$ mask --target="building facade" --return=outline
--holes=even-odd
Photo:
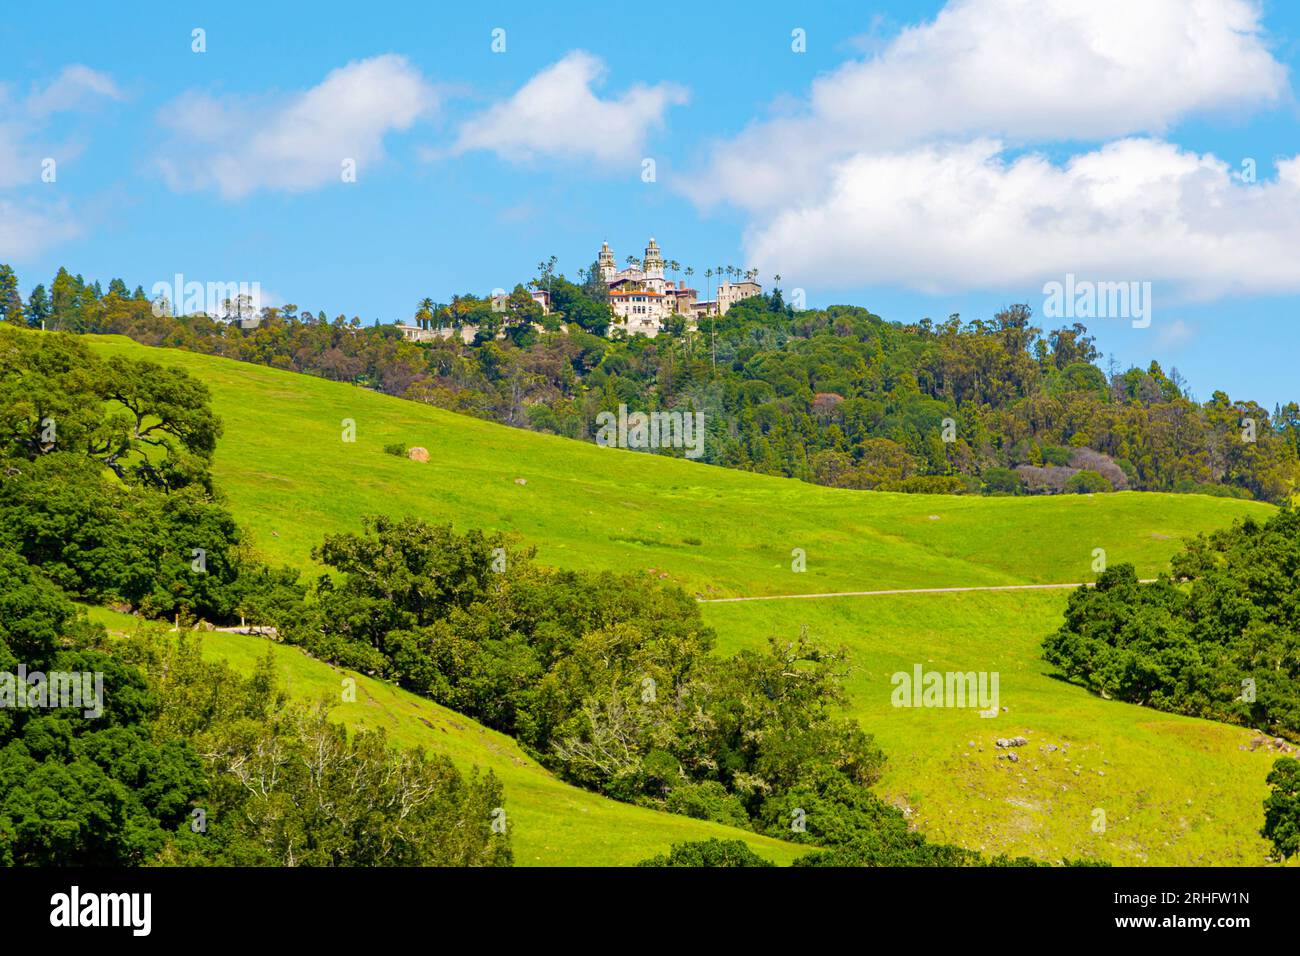
[[[608,285],[610,307],[615,317],[615,328],[622,328],[630,335],[641,334],[652,337],[662,331],[675,316],[682,316],[688,329],[696,329],[701,316],[725,315],[730,306],[744,298],[761,293],[761,287],[757,282],[721,283],[715,300],[700,301],[697,290],[664,277],[665,261],[656,241],[652,236],[639,263],[634,260],[624,268],[619,268],[608,242],[603,242],[597,261],[600,278]]]

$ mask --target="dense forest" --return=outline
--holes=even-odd
[[[793,311],[778,290],[737,303],[726,315],[689,331],[680,321],[656,338],[628,337],[612,321],[601,283],[584,270],[580,284],[546,270],[529,284],[548,289],[553,308],[545,317],[521,284],[495,310],[490,299],[464,294],[445,304],[423,299],[412,318],[433,328],[478,330],[467,343],[458,335],[425,344],[406,341],[394,325],[368,325],[289,304],[262,310],[255,327],[210,315],[159,316],[143,291],[114,278],[107,291],[61,269],[48,290],[38,284],[24,301],[12,270],[0,265],[0,313],[9,322],[77,332],[125,334],[145,344],[190,349],[346,382],[519,427],[593,441],[599,412],[679,410],[707,415],[703,462],[841,487],[949,493],[1031,494],[1132,489],[1215,494],[1284,502],[1300,478],[1300,405],[1293,401],[1269,410],[1218,391],[1199,403],[1175,369],[1103,367],[1093,338],[1081,323],[1043,332],[1026,305],[1009,306],[990,319],[890,323],[858,306]]]

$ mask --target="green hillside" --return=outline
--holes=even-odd
[[[213,465],[218,484],[265,557],[308,568],[310,550],[330,530],[359,530],[361,514],[383,512],[516,532],[548,565],[641,570],[711,597],[1091,580],[1094,549],[1104,549],[1109,563],[1132,562],[1145,577],[1163,568],[1183,537],[1270,510],[1266,505],[1208,497],[1143,494],[1017,498],[930,497],[835,490],[584,444],[486,423],[346,385],[226,360],[140,346],[123,338],[86,338],[97,351],[182,365],[208,384],[226,428]],[[1055,858],[1090,854],[1122,863],[1262,863],[1264,846],[1257,833],[1269,757],[1248,750],[1248,731],[1101,700],[1049,676],[1037,650],[1043,636],[1058,624],[1067,591],[1039,591],[840,598],[705,605],[723,652],[760,643],[770,634],[809,633],[853,650],[852,709],[886,749],[891,762],[879,792],[911,810],[915,822],[933,835],[972,847]],[[515,813],[520,862],[626,862],[662,848],[651,827],[701,829],[705,825],[626,807],[562,786],[539,770],[499,770]],[[919,663],[929,669],[1000,671],[1003,714],[986,721],[970,710],[892,708],[889,675]],[[460,717],[373,683],[370,698],[410,701],[374,709],[373,718],[427,707],[439,734],[410,717],[406,737],[495,769],[514,744]],[[995,760],[994,736],[1029,737],[1018,764]],[[430,462],[421,464],[382,453],[390,441],[429,448]],[[335,689],[326,669],[282,647],[287,674],[298,664]],[[220,637],[211,646],[232,658],[254,654],[249,639]],[[597,807],[623,830],[587,826]],[[808,555],[805,574],[790,570],[795,547]],[[1106,811],[1106,833],[1091,829],[1096,808]],[[342,441],[344,419],[355,421],[356,442]]]
[[[744,840],[756,852],[783,865],[810,850],[740,830],[624,804],[563,783],[525,754],[512,738],[491,730],[470,719],[389,684],[312,659],[298,649],[254,637],[218,632],[201,633],[205,655],[225,659],[236,669],[249,670],[270,647],[285,687],[294,698],[310,702],[326,699],[333,702],[332,715],[352,727],[384,728],[393,742],[408,746],[420,745],[447,756],[466,771],[473,767],[492,770],[504,784],[516,865],[630,865],[667,850],[673,843],[714,838]],[[114,631],[128,632],[141,624],[139,619],[93,607],[90,616]],[[357,702],[339,703],[341,681],[344,676],[356,679]]]
[[[214,473],[235,514],[270,560],[303,565],[326,531],[359,528],[363,513],[414,514],[467,527],[511,530],[538,547],[540,561],[556,566],[654,570],[707,597],[1089,580],[1094,548],[1105,548],[1110,563],[1133,562],[1144,575],[1158,571],[1178,548],[1178,537],[1229,523],[1235,516],[1272,510],[1262,504],[1198,496],[1146,494],[1010,498],[903,495],[834,489],[587,444],[500,426],[339,383],[203,355],[147,348],[122,337],[84,337],[98,351],[184,366],[209,385],[226,430],[214,462]],[[382,453],[383,445],[396,442],[429,448],[430,461],[421,464]],[[793,548],[807,552],[807,572],[791,572]],[[355,421],[356,442],[342,441],[344,419]]]
[[[1120,865],[1263,865],[1268,845],[1258,834],[1269,769],[1278,754],[1263,748],[1251,751],[1252,730],[1100,699],[1053,676],[1039,654],[1042,637],[1060,624],[1065,592],[1035,591],[705,605],[705,619],[718,630],[722,652],[752,645],[770,633],[790,634],[807,625],[810,635],[849,647],[855,667],[848,680],[854,715],[874,733],[890,759],[877,793],[910,812],[912,821],[934,837],[977,849],[1047,859],[1092,855]],[[926,670],[998,672],[1001,712],[993,719],[981,719],[974,710],[893,707],[891,674],[911,671],[917,663]],[[996,737],[1027,737],[1015,764],[997,758]],[[1105,811],[1105,833],[1092,830],[1096,809]]]

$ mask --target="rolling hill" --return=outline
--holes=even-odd
[[[1096,548],[1150,576],[1164,567],[1183,537],[1270,510],[1262,504],[1204,497],[1130,493],[1042,498],[978,498],[899,495],[833,489],[586,444],[487,423],[346,385],[222,359],[142,346],[118,337],[86,337],[96,351],[183,366],[207,383],[225,427],[213,468],[231,508],[266,558],[315,571],[309,552],[328,531],[359,529],[362,514],[383,512],[515,532],[548,565],[640,571],[704,597],[1089,581]],[[1052,858],[1091,855],[1121,863],[1262,863],[1265,843],[1257,835],[1269,756],[1250,750],[1250,731],[1104,701],[1054,678],[1037,653],[1043,636],[1058,625],[1067,591],[1009,591],[709,604],[703,610],[727,652],[807,627],[812,635],[852,649],[851,708],[887,750],[890,766],[878,789],[933,835],[971,847]],[[630,862],[650,853],[618,853],[608,832],[574,837],[598,803],[630,833],[705,825],[619,805],[567,787],[562,800],[518,765],[502,779],[515,809],[520,863]],[[929,669],[1000,672],[1003,715],[985,721],[969,710],[893,708],[889,675],[917,664]],[[410,718],[401,736],[487,767],[514,744],[444,710],[442,733]],[[386,720],[433,705],[377,684],[367,691]],[[994,736],[1027,736],[1019,763],[996,759]],[[337,681],[293,649],[277,648],[288,673],[311,666],[316,681]],[[251,639],[222,636],[210,642],[215,653],[247,659]],[[396,442],[429,448],[427,464],[383,454],[383,445]],[[793,549],[806,553],[807,571],[792,571]],[[355,442],[343,441],[345,419],[355,423]],[[1094,830],[1097,809],[1105,811],[1105,832]],[[663,839],[651,836],[644,845],[658,853]]]
[[[274,655],[278,673],[291,697],[305,702],[330,701],[332,715],[349,726],[384,729],[394,744],[422,747],[446,755],[462,769],[491,769],[503,783],[516,866],[567,865],[593,866],[630,865],[667,850],[673,843],[714,838],[744,840],[756,853],[782,864],[809,852],[809,848],[781,842],[741,830],[618,802],[564,783],[523,752],[513,739],[396,686],[315,660],[298,649],[257,637],[219,632],[200,632],[204,653],[247,672],[269,650]],[[101,608],[89,608],[90,617],[115,632],[129,633],[140,626],[161,626]],[[356,680],[357,702],[339,703],[341,678]]]

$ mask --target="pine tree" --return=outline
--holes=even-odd
[[[26,310],[26,316],[27,324],[33,328],[41,328],[44,322],[51,317],[51,308],[45,287],[41,285],[37,285],[30,294]]]
[[[6,264],[0,264],[0,320],[22,325],[24,321],[24,312],[22,300],[18,287],[18,279],[10,266]]]
[[[77,329],[81,294],[84,289],[84,281],[79,281],[73,278],[66,269],[61,267],[56,275],[51,287],[51,317],[53,327],[57,329]]]

